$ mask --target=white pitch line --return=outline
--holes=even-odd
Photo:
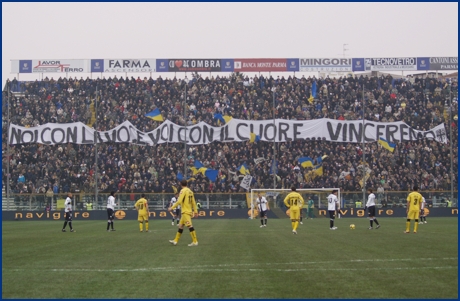
[[[435,266],[437,267],[411,267],[403,268],[399,267],[391,268],[332,268],[328,269],[323,268],[297,269],[257,269],[253,268],[245,269],[224,269],[214,268],[205,269],[207,268],[192,269],[188,272],[245,272],[243,271],[254,272],[272,271],[283,272],[291,272],[314,271],[351,271],[378,270],[382,271],[385,270],[423,270],[436,269],[440,270],[443,269],[458,269],[458,266],[449,266],[441,267]],[[156,268],[134,269],[57,269],[39,270],[45,272],[83,272],[178,272],[178,267],[171,267],[169,268]],[[32,269],[5,269],[11,271],[29,271]]]
[[[47,268],[34,270],[60,272],[68,272],[72,271],[77,272],[137,272],[176,271],[179,269],[189,269],[195,271],[246,271],[262,271],[266,270],[285,271],[305,271],[309,270],[322,271],[338,271],[345,270],[349,271],[354,270],[384,270],[389,269],[393,270],[428,269],[458,268],[458,266],[452,267],[437,267],[393,268],[358,268],[336,269],[287,269],[267,268],[257,269],[253,268],[225,269],[220,269],[227,267],[242,267],[259,266],[263,265],[267,266],[286,265],[299,265],[303,264],[307,265],[316,264],[326,264],[349,263],[383,262],[414,261],[418,261],[422,260],[426,261],[443,260],[458,260],[457,256],[450,258],[416,258],[394,259],[378,259],[358,260],[336,261],[322,261],[300,262],[268,263],[254,263],[232,264],[202,265],[193,266],[161,267],[150,268],[128,269],[51,269]],[[17,269],[1,268],[5,271],[29,271],[32,269]]]

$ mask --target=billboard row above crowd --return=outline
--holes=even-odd
[[[187,59],[183,58],[173,59],[58,59],[11,60],[11,73],[141,73],[164,72],[355,72],[378,71],[433,71],[458,70],[458,57],[390,57],[368,58],[341,58],[334,57],[330,58],[257,58],[223,59],[210,58],[206,59]]]

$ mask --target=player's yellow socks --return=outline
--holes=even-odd
[[[142,233],[143,230],[143,224],[141,223],[139,223],[139,228]]]
[[[176,235],[174,241],[178,242],[178,240],[179,240],[181,236],[181,232],[176,232]]]
[[[418,220],[415,220],[414,228],[414,232],[417,232],[418,228]]]
[[[145,223],[146,232],[147,231],[149,230],[149,224],[147,220]]]
[[[294,231],[295,229],[295,222],[293,221],[291,222],[292,228]]]
[[[298,227],[299,223],[299,221],[296,221],[295,223],[294,221],[294,229],[295,231]]]
[[[410,232],[410,221],[406,221],[406,232]]]
[[[197,243],[197,240],[196,231],[192,231],[191,233],[190,231],[190,234],[192,238],[193,243]]]

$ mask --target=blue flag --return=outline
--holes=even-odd
[[[181,172],[178,172],[176,177],[178,181],[179,179],[179,181],[183,180],[184,177],[183,176]]]
[[[316,98],[317,90],[317,85],[315,80],[312,85],[312,93],[311,93],[314,98]]]

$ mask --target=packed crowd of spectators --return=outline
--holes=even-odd
[[[31,127],[49,122],[56,123],[83,122],[105,132],[128,120],[143,132],[149,132],[161,124],[143,116],[158,107],[164,118],[181,125],[202,122],[219,126],[213,114],[218,113],[240,119],[262,120],[273,118],[273,96],[274,92],[276,118],[303,120],[323,118],[351,120],[365,119],[382,122],[403,121],[415,129],[428,130],[444,122],[448,138],[451,130],[453,135],[453,170],[457,170],[458,159],[457,136],[458,87],[456,79],[428,78],[418,75],[396,80],[389,75],[376,77],[360,76],[346,76],[338,78],[288,77],[255,76],[251,78],[240,74],[233,74],[228,77],[202,77],[195,73],[191,79],[114,78],[91,79],[63,78],[29,82],[7,81],[6,87],[21,94],[10,93],[10,121],[17,125]],[[346,191],[360,191],[363,167],[372,170],[365,186],[388,191],[407,191],[414,183],[429,190],[448,190],[452,180],[457,188],[456,173],[450,178],[450,145],[427,140],[398,143],[393,154],[374,142],[365,146],[366,165],[362,164],[363,145],[351,143],[335,143],[313,139],[277,143],[278,172],[275,180],[278,188],[288,188],[295,183],[299,188],[339,187]],[[51,146],[35,144],[11,145],[7,155],[7,113],[8,97],[4,87],[2,118],[3,185],[7,182],[7,160],[10,159],[10,186],[13,193],[39,193],[95,192],[96,162],[94,145],[63,144]],[[124,144],[104,143],[97,146],[98,184],[100,192],[173,192],[178,183],[176,174],[184,171],[184,147],[183,143],[161,144],[154,147]],[[200,160],[206,167],[219,170],[218,181],[212,182],[200,174],[195,175],[190,187],[196,192],[245,192],[240,186],[241,176],[236,168],[245,162],[254,178],[252,188],[273,188],[273,175],[269,174],[273,154],[273,142],[251,142],[223,143],[215,142],[211,144],[187,147],[187,166],[193,166],[194,160]],[[299,157],[317,158],[324,155],[329,156],[323,162],[324,176],[312,176],[298,162]],[[313,80],[317,83],[317,95],[313,103],[309,102]],[[97,123],[92,122],[96,92],[99,98],[97,106]],[[184,97],[187,104],[185,120],[183,115]],[[267,160],[256,164],[254,159],[263,157]],[[364,95],[365,112],[361,109]],[[447,110],[452,110],[451,120]],[[192,177],[190,169],[186,177]]]

